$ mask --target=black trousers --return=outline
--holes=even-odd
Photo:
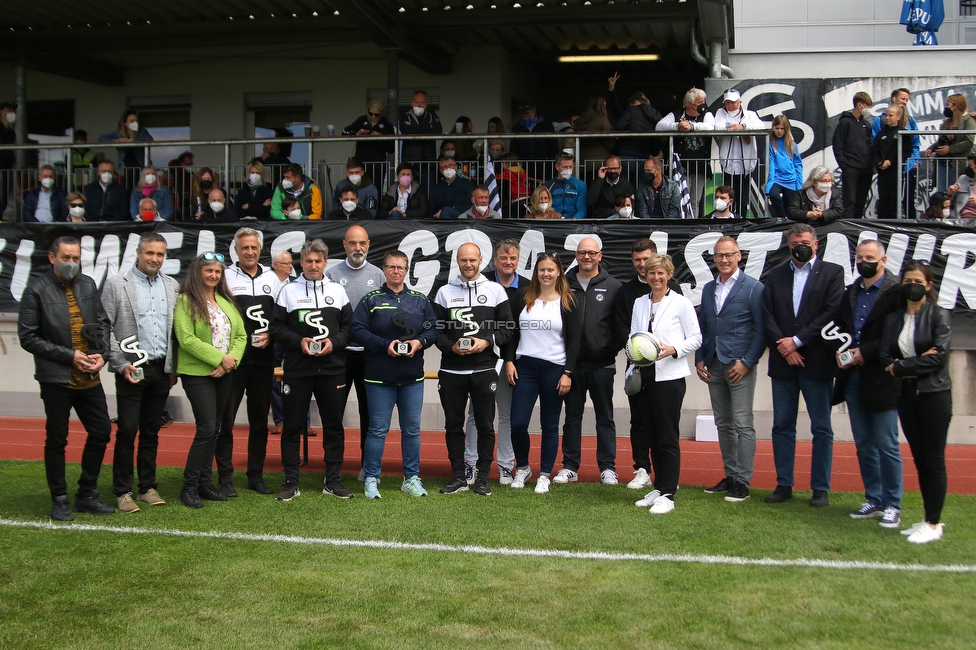
[[[572,387],[565,397],[566,413],[563,429],[562,449],[563,453],[563,467],[578,472],[581,462],[581,442],[583,416],[587,392],[592,400],[596,419],[597,449],[596,455],[598,468],[602,471],[615,469],[616,451],[616,430],[613,418],[613,406],[612,402],[615,368],[577,368],[572,377]]]
[[[635,457],[642,453],[644,458],[649,451],[654,471],[654,487],[666,495],[674,495],[678,486],[680,466],[679,422],[682,403],[686,388],[685,378],[659,382],[655,381],[654,366],[642,368],[642,390],[636,397],[640,415],[638,435],[632,438]]]
[[[875,171],[871,168],[842,168],[842,197],[844,208],[844,219],[864,218],[864,210]]]
[[[925,522],[933,524],[939,523],[947,489],[947,477],[945,459],[945,450],[949,425],[952,415],[952,396],[950,390],[931,393],[915,394],[917,383],[913,381],[903,381],[901,394],[896,403],[903,431],[910,447],[917,472],[925,513]]]
[[[494,454],[495,436],[494,424],[495,408],[495,392],[497,387],[498,375],[493,369],[467,374],[457,374],[440,371],[439,376],[438,390],[445,417],[445,433],[448,455],[454,477],[463,479],[465,475],[464,457],[466,409],[467,403],[470,397],[477,433],[478,459],[476,465],[480,475],[486,476],[490,469]]]
[[[894,219],[897,213],[898,191],[897,193],[898,173],[897,166],[893,166],[878,173],[878,199],[876,205],[876,213],[878,218],[887,219]]]
[[[364,375],[365,371],[364,353],[346,350],[346,388],[344,400],[345,404],[354,386],[356,390],[359,416],[361,462],[364,460],[365,443],[369,426],[369,413]]]
[[[210,481],[215,450],[217,429],[226,409],[232,388],[233,372],[219,377],[181,375],[184,390],[190,403],[196,425],[196,432],[190,447],[184,472],[184,489],[197,489],[202,483]]]
[[[247,414],[249,426],[248,445],[247,477],[249,484],[263,481],[263,469],[266,456],[268,433],[268,414],[270,406],[274,368],[270,366],[249,365],[241,366],[232,373],[232,386],[227,408],[224,414],[217,436],[215,454],[219,483],[231,483],[233,476],[233,429],[238,411],[246,393],[247,397]]]
[[[104,391],[100,384],[92,388],[81,390],[74,390],[58,384],[40,382],[40,392],[46,414],[46,433],[44,456],[47,481],[52,497],[67,496],[67,486],[65,472],[65,449],[67,442],[70,412],[73,407],[87,434],[82,455],[78,494],[84,496],[97,489],[97,482],[111,433],[111,423],[107,408]]]
[[[164,370],[164,361],[142,365],[145,378],[136,384],[129,382],[120,373],[115,375],[117,410],[117,426],[113,462],[113,493],[118,496],[131,492],[134,480],[134,464],[135,440],[138,432],[138,449],[137,462],[139,478],[139,493],[144,494],[150,489],[157,489],[156,464],[159,431],[170,388],[170,377]]]
[[[322,440],[325,457],[327,483],[339,479],[344,455],[344,433],[342,421],[346,392],[346,375],[320,375],[305,377],[289,377],[286,373],[282,386],[284,418],[280,444],[282,462],[286,483],[298,483],[300,472],[300,438],[307,424],[307,416],[312,396],[316,399],[323,427]]]
[[[738,217],[747,218],[750,205],[750,189],[752,174],[736,174],[726,173],[722,175],[725,183],[733,189],[735,196],[735,201],[733,210]]]

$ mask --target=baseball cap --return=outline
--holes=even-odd
[[[731,101],[734,102],[740,100],[740,94],[738,90],[732,88],[725,91],[723,98],[723,103]]]

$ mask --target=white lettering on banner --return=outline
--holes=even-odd
[[[20,302],[26,288],[30,281],[30,277],[32,265],[31,259],[36,245],[32,239],[22,239],[17,249],[15,266],[12,278],[10,291],[16,301]]]
[[[765,267],[768,252],[778,250],[782,245],[784,233],[743,233],[738,236],[737,241],[740,250],[743,254],[748,253],[746,264],[744,272],[749,276],[759,280]]]
[[[796,88],[794,85],[779,83],[762,83],[743,92],[741,97],[743,110],[748,109],[751,100],[755,97],[765,94],[780,94],[792,97]],[[796,144],[801,154],[806,152],[814,145],[814,132],[812,127],[791,115],[790,120],[791,126],[801,131],[802,137],[796,140]],[[779,114],[796,109],[796,104],[792,99],[754,110],[761,117],[774,117]],[[764,122],[767,126],[771,126],[771,122]]]
[[[693,238],[686,246],[684,253],[685,262],[695,279],[695,285],[681,282],[681,287],[684,294],[696,307],[701,301],[701,293],[704,285],[713,279],[712,272],[708,264],[703,257],[704,252],[714,250],[714,245],[723,234],[720,232],[707,232]]]
[[[453,278],[459,274],[459,268],[456,257],[456,252],[464,243],[475,243],[479,248],[482,259],[479,271],[483,270],[492,261],[493,249],[491,240],[484,232],[471,228],[465,228],[453,232],[447,237],[445,245],[447,251],[450,255],[451,262],[448,277]]]
[[[668,254],[669,236],[667,232],[661,231],[653,231],[649,237],[655,244],[659,254]]]
[[[184,233],[180,232],[163,232],[162,235],[166,241],[167,247],[167,256],[161,268],[161,272],[167,275],[176,276],[180,274],[181,270],[181,262],[173,255],[174,251],[181,249],[183,244]]]
[[[946,258],[946,266],[940,286],[938,304],[947,309],[952,309],[956,306],[958,293],[962,295],[966,307],[971,308],[976,305],[976,264],[967,264],[976,251],[976,234],[963,233],[950,236],[942,242],[942,253]]]
[[[575,257],[575,253],[580,242],[584,239],[590,238],[597,241],[599,250],[603,250],[603,242],[599,235],[592,233],[574,233],[566,236],[564,243],[564,249],[573,252],[574,256],[573,261],[563,270],[568,271],[578,265]]]
[[[915,246],[913,259],[931,261],[937,243],[937,239],[934,235],[928,234],[923,234],[918,237]]]
[[[517,272],[524,278],[530,280],[534,272],[537,257],[539,253],[545,252],[545,238],[544,233],[538,230],[531,229],[525,231],[520,241],[519,254],[519,260]]]
[[[280,251],[289,251],[293,256],[293,262],[297,261],[306,239],[304,230],[294,230],[292,231],[284,232],[277,235],[272,242],[270,252],[271,256]],[[295,276],[294,264],[290,275]]]
[[[138,244],[141,236],[137,233],[130,233],[127,239],[124,253],[119,268],[123,270],[128,269],[136,263]]]
[[[198,230],[197,248],[196,255],[198,256],[206,252],[216,252],[215,247],[216,239],[213,231],[207,230]]]
[[[839,233],[828,233],[825,247],[820,249],[818,256],[821,260],[837,264],[844,270],[845,286],[851,284],[853,280],[853,273],[852,269],[850,244],[847,236]]]
[[[420,256],[435,256],[439,251],[439,245],[436,235],[430,231],[421,229],[413,231],[402,239],[398,248],[408,256],[408,270],[412,268],[414,273],[407,272],[405,279],[405,283],[408,288],[429,295],[433,287],[436,277],[440,270],[440,264],[437,260],[420,261],[414,262],[415,255]],[[415,276],[418,282],[412,281]]]
[[[81,264],[82,272],[92,278],[98,287],[102,286],[104,280],[117,274],[119,267],[120,242],[118,235],[108,234],[102,238],[97,258],[95,254],[95,240],[93,236],[86,235],[81,238]]]
[[[886,271],[896,274],[900,274],[902,266],[904,262],[909,242],[909,237],[904,234],[898,233],[892,235],[886,248],[886,254],[887,260],[885,266]]]

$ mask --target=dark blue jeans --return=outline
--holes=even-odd
[[[530,447],[528,429],[529,422],[537,400],[540,404],[540,419],[542,432],[541,473],[548,475],[552,471],[559,445],[559,420],[564,398],[558,394],[558,383],[563,371],[564,366],[527,356],[523,356],[515,362],[518,378],[513,390],[512,405],[512,441],[515,454],[517,467],[527,467]]]
[[[767,216],[777,218],[786,218],[788,208],[796,191],[784,187],[778,184],[774,184],[771,188],[769,195],[771,206],[771,214]]]
[[[833,383],[831,379],[809,379],[801,369],[798,376],[792,379],[772,379],[773,415],[772,439],[778,486],[794,487],[796,427],[800,394],[802,393],[809,415],[813,440],[811,467],[811,490],[830,491],[833,433],[830,418]]]

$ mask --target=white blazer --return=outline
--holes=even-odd
[[[655,380],[660,382],[683,378],[692,374],[686,356],[698,349],[703,343],[698,318],[691,302],[687,298],[672,291],[667,292],[660,302],[651,331],[662,343],[676,348],[678,357],[663,357],[658,359],[655,365]],[[651,313],[651,296],[649,294],[637,299],[633,307],[630,335],[633,336],[636,332],[647,331]]]

